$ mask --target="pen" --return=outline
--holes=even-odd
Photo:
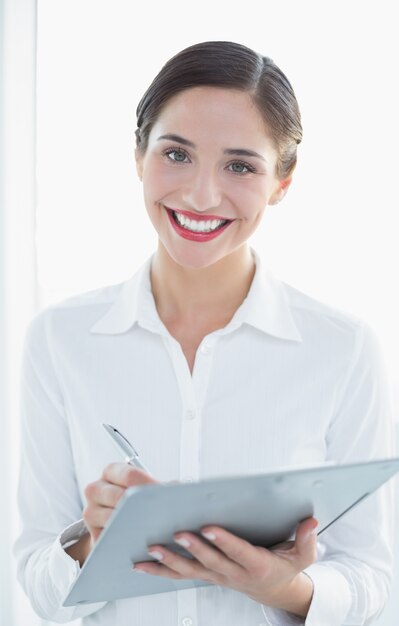
[[[116,428],[111,425],[103,423],[102,425],[107,433],[111,438],[115,445],[125,458],[126,462],[136,468],[144,471],[149,474],[151,473],[142,463],[139,459],[138,454],[134,448],[130,443]]]

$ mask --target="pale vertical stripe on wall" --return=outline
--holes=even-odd
[[[36,56],[36,0],[0,0],[2,18],[1,77],[1,88],[2,101],[0,127],[2,134],[2,209],[1,216],[2,238],[0,300],[1,305],[0,334],[4,341],[0,355],[2,374],[0,458],[2,463],[1,482],[1,549],[0,622],[6,626],[36,626],[41,622],[34,614],[20,587],[16,582],[15,566],[11,553],[11,547],[18,529],[18,520],[16,508],[16,492],[18,464],[19,383],[21,350],[25,328],[37,310],[35,227],[36,184],[35,178]]]
[[[9,460],[6,442],[8,438],[8,427],[6,397],[6,365],[5,342],[5,261],[4,248],[5,244],[4,215],[4,164],[5,160],[4,145],[4,85],[2,80],[0,86],[0,412],[2,436],[0,438],[0,535],[3,539],[0,543],[0,624],[6,624],[11,623],[11,607],[9,600],[12,589],[7,565],[10,559],[9,550],[10,521],[7,514],[8,504],[10,500],[8,479],[7,474]],[[4,38],[4,6],[0,1],[0,76],[4,75],[4,48],[3,44]]]

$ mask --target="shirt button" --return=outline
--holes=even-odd
[[[186,414],[186,419],[193,420],[191,419],[195,419],[196,415],[195,411],[193,410],[187,410],[185,416]]]
[[[182,625],[185,626],[192,626],[193,622],[193,620],[189,617],[184,617],[182,620]]]
[[[202,354],[208,354],[212,351],[212,347],[209,343],[206,343],[202,344],[200,349]]]

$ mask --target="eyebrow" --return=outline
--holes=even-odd
[[[256,152],[251,150],[240,148],[233,148],[229,149],[224,149],[224,154],[243,156],[255,157],[260,159],[267,163],[267,160],[263,156]],[[174,134],[166,134],[166,135],[159,136],[156,141],[164,139],[177,142],[192,148],[196,149],[197,146],[192,142],[178,135]]]

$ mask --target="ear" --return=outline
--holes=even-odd
[[[143,171],[143,156],[141,152],[136,148],[135,151],[135,155],[136,169],[138,177],[139,177],[140,181],[142,181]]]
[[[285,179],[278,181],[274,190],[269,200],[269,205],[274,205],[279,203],[284,197],[287,192],[290,185],[292,181],[292,176],[290,176]]]

